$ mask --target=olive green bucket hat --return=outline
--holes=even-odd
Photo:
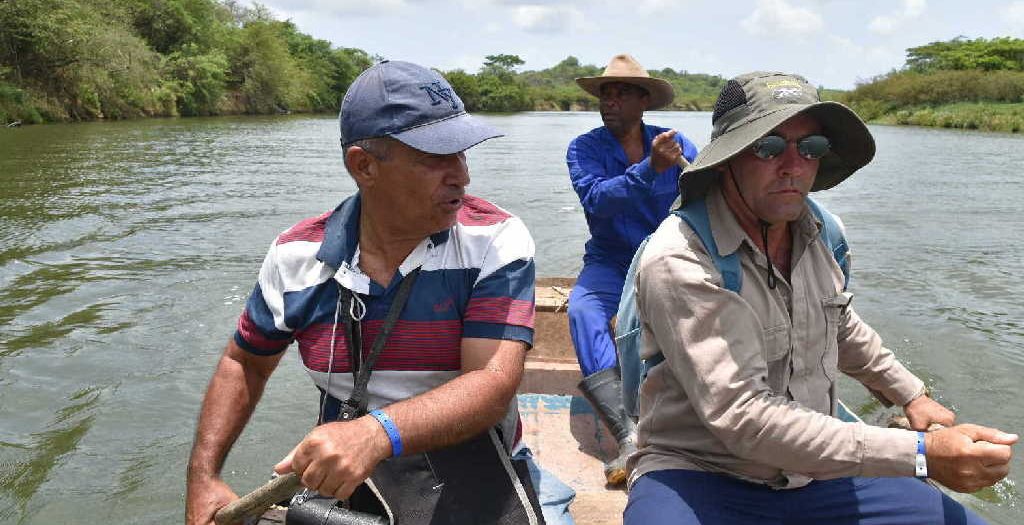
[[[712,118],[713,129],[710,143],[702,149],[693,163],[684,170],[679,179],[680,194],[682,203],[703,197],[718,178],[717,167],[750,148],[754,142],[796,115],[807,113],[816,118],[831,143],[831,149],[820,161],[819,170],[811,191],[826,190],[838,184],[871,161],[875,152],[874,140],[863,121],[849,108],[837,102],[821,102],[817,89],[800,76],[774,72],[752,72],[729,80],[717,99]]]

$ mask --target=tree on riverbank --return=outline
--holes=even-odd
[[[0,121],[19,119],[31,122],[155,116],[336,110],[339,96],[358,74],[374,60],[363,50],[331,47],[330,43],[299,32],[292,22],[277,21],[260,5],[247,9],[234,0],[127,0],[119,3],[102,0],[22,0],[0,2]]]
[[[478,74],[469,74],[462,70],[443,72],[446,77],[463,99],[470,111],[570,110],[597,110],[597,99],[585,92],[575,84],[575,78],[601,75],[603,67],[581,64],[576,57],[570,56],[555,66],[542,70],[517,73],[513,70],[524,63],[517,55],[492,55],[487,57],[484,65]],[[716,75],[695,74],[666,68],[659,71],[649,71],[652,75],[669,81],[675,87],[676,99],[665,109],[690,110],[710,110],[726,79]]]
[[[853,91],[838,95],[838,99],[850,105],[865,119],[888,123],[1018,132],[1024,128],[1024,40],[1005,37],[990,39],[981,38],[972,40],[959,37],[948,41],[936,42],[908,49],[904,67],[857,86]]]
[[[0,123],[15,120],[33,122],[253,113],[338,111],[341,96],[357,75],[377,59],[361,49],[338,47],[300,32],[292,22],[276,20],[269,10],[257,3],[250,9],[237,0],[21,0],[0,2]],[[524,60],[513,54],[488,55],[484,65],[477,74],[456,70],[445,73],[472,111],[505,112],[528,110],[559,110],[596,109],[596,101],[575,85],[575,77],[600,75],[601,67],[581,64],[571,56],[550,69],[519,72]],[[652,72],[674,84],[677,94],[671,109],[710,109],[725,79],[666,69]]]
[[[452,85],[469,111],[498,112],[510,112],[534,109],[525,85],[514,69],[525,63],[518,55],[504,54],[486,56],[484,65],[477,75],[468,74],[461,70],[442,72]]]

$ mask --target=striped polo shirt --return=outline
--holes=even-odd
[[[275,238],[263,263],[257,283],[238,322],[234,339],[241,348],[258,355],[274,355],[296,340],[304,366],[320,391],[328,391],[328,367],[331,362],[329,392],[334,399],[348,399],[353,383],[350,353],[344,328],[345,312],[339,312],[337,330],[334,324],[340,288],[358,291],[367,308],[362,325],[362,353],[367,356],[404,276],[416,268],[422,267],[407,303],[375,365],[368,387],[370,409],[423,393],[458,376],[461,365],[461,338],[515,339],[532,345],[534,313],[534,243],[522,220],[478,197],[466,196],[455,226],[427,237],[410,253],[386,288],[369,280],[358,268],[358,251],[360,198],[358,192],[341,203],[334,211],[298,223]]]

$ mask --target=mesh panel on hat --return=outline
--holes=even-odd
[[[744,91],[740,83],[734,80],[729,80],[717,99],[714,108],[714,112],[712,118],[712,123],[716,122],[720,117],[735,108],[747,103],[747,99]]]

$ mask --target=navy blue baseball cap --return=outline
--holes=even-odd
[[[454,154],[465,150],[485,140],[504,135],[498,131],[474,118],[465,111],[464,104],[446,80],[437,72],[412,63],[400,61],[383,61],[371,67],[358,76],[344,96],[339,117],[342,147],[360,140],[381,137],[391,137],[417,150],[433,154]]]

